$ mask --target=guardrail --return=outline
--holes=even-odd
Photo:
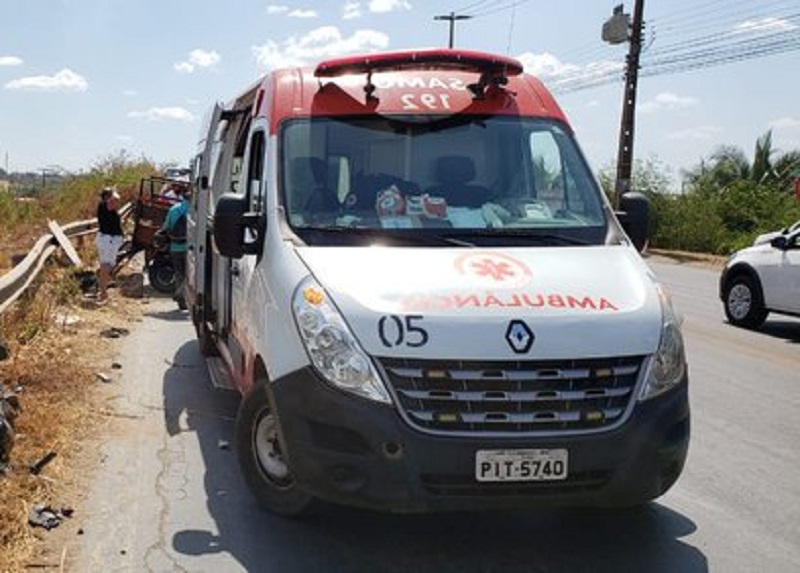
[[[50,256],[58,249],[59,243],[55,235],[51,233],[47,233],[38,239],[34,246],[25,257],[6,274],[0,277],[0,313],[4,312],[28,287],[39,273]],[[96,233],[97,227],[95,218],[67,224],[61,228],[66,236],[71,239]],[[119,210],[123,219],[129,216],[133,207],[129,202]]]

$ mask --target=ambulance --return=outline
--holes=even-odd
[[[515,59],[483,52],[449,49],[418,49],[350,56],[320,62],[314,67],[273,70],[233,99],[215,105],[207,117],[193,164],[194,198],[190,211],[186,293],[199,344],[215,385],[242,392],[236,423],[236,449],[241,472],[256,501],[276,515],[299,516],[321,501],[394,512],[430,512],[547,506],[638,506],[664,494],[680,476],[687,454],[690,431],[687,368],[679,314],[636,248],[646,241],[648,206],[643,197],[629,192],[614,207],[603,193],[579,147],[567,118],[546,88]]]

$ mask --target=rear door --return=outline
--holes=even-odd
[[[264,327],[263,315],[266,305],[262,291],[253,288],[257,265],[262,255],[260,251],[256,254],[247,254],[231,262],[231,313],[232,319],[231,332],[235,340],[230,340],[229,347],[236,372],[244,372],[244,348],[252,347],[252,341],[260,337],[258,329]],[[267,127],[265,122],[256,122],[251,130],[240,188],[246,196],[251,214],[264,216],[266,192],[265,170]],[[245,234],[245,241],[249,243],[261,243],[264,238],[247,228]]]
[[[222,112],[222,104],[216,103],[212,111],[204,141],[200,142],[199,153],[195,158],[192,166],[193,190],[192,204],[187,216],[187,251],[186,264],[188,300],[194,312],[203,311],[198,319],[206,320],[206,302],[210,281],[206,276],[208,258],[207,253],[210,239],[208,231],[212,154],[215,143],[215,137]],[[202,307],[195,308],[196,304]]]

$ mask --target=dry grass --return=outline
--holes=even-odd
[[[101,337],[100,332],[112,326],[131,328],[129,323],[140,319],[141,303],[133,299],[123,299],[118,292],[110,305],[98,307],[83,298],[72,278],[72,271],[61,268],[49,268],[34,293],[26,296],[0,317],[0,330],[10,348],[10,359],[0,363],[0,381],[8,388],[22,388],[19,397],[23,408],[15,422],[17,439],[11,454],[11,470],[0,482],[0,572],[25,571],[31,568],[59,568],[59,556],[54,554],[52,539],[58,530],[47,531],[28,525],[28,511],[33,504],[44,503],[56,508],[75,507],[79,511],[82,483],[87,476],[87,445],[106,422],[104,401],[111,390],[97,376],[98,372],[111,373],[111,361],[120,340]],[[57,455],[37,476],[29,471],[30,466],[43,458],[50,451]]]

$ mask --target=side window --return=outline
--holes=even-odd
[[[237,193],[247,192],[247,189],[243,190],[238,187],[241,180],[243,162],[247,140],[247,136],[250,126],[250,118],[248,115],[239,127],[234,154],[231,161],[231,171],[230,178],[231,186],[230,190]]]
[[[263,212],[265,187],[264,174],[264,168],[266,145],[264,132],[260,130],[252,134],[250,144],[250,148],[248,160],[247,187],[248,200],[250,205],[250,212]]]
[[[531,134],[530,141],[534,184],[538,199],[546,204],[552,212],[563,210],[566,206],[565,174],[562,168],[563,164],[560,149],[551,132],[547,131],[536,131]]]
[[[597,196],[598,189],[591,179],[591,175],[578,153],[573,141],[561,131],[554,129],[546,131],[536,131],[531,133],[530,140],[533,169],[537,198],[548,206],[550,213],[559,218],[567,216],[578,217],[587,222],[602,222],[601,206]]]

